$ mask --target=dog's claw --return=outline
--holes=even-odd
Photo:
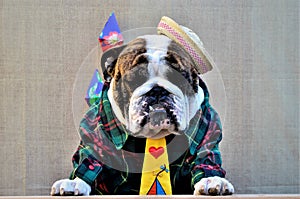
[[[60,190],[60,195],[63,196],[70,196],[74,195],[74,192],[70,191],[65,191],[62,187]]]
[[[52,187],[50,195],[53,196],[59,195],[59,192],[56,193],[56,188],[54,187]]]
[[[77,189],[75,189],[74,194],[76,196],[80,195],[79,194],[79,190]]]
[[[228,190],[230,189],[225,189],[223,195],[232,195],[232,193]]]
[[[217,187],[215,188],[210,188],[208,189],[208,193],[209,195],[213,195],[214,196],[219,194],[219,191]]]
[[[64,189],[62,187],[60,190],[60,195],[62,195],[63,197],[64,193]]]

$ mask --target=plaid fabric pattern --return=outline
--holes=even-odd
[[[138,158],[135,152],[142,153],[145,148],[145,139],[129,136],[124,126],[115,118],[108,100],[107,93],[109,86],[109,81],[104,84],[101,98],[92,105],[81,121],[79,130],[81,138],[80,144],[72,159],[74,169],[71,174],[70,179],[77,177],[82,179],[92,186],[92,194],[139,194],[141,173],[137,172],[130,172],[131,168],[139,166],[143,164],[143,158]],[[189,146],[185,152],[177,156],[176,160],[170,163],[170,171],[173,194],[192,194],[194,184],[204,177],[215,176],[225,177],[225,172],[221,166],[222,161],[218,145],[222,138],[222,129],[219,116],[209,103],[209,96],[208,89],[204,83],[200,78],[200,86],[204,91],[205,99],[195,117],[190,123],[190,127],[186,133],[186,136],[177,136],[171,135],[166,138],[167,142],[178,137],[181,139],[180,144],[185,142]],[[169,157],[173,154],[168,145],[168,151]],[[128,158],[133,159],[137,161],[127,161]],[[118,165],[117,169],[109,165]],[[123,151],[129,151],[134,153],[126,153]]]

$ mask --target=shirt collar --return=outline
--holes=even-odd
[[[107,81],[104,85],[102,92],[102,96],[100,100],[99,112],[100,118],[99,123],[102,127],[106,136],[112,141],[118,150],[123,147],[128,137],[128,133],[125,126],[115,117],[112,111],[111,105],[108,99],[107,92],[109,88],[109,84]],[[203,81],[199,77],[200,81],[200,85],[204,92],[204,100],[196,114],[190,122],[189,127],[185,134],[189,140],[190,150],[190,154],[194,155],[198,147],[201,143],[207,131],[211,118],[211,112],[214,110],[210,108],[209,99],[209,95],[208,90],[206,86]]]

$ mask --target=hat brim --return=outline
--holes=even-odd
[[[157,29],[158,34],[162,34],[165,35],[180,45],[189,53],[193,60],[196,66],[197,71],[201,74],[203,74],[211,70],[212,70],[213,66],[215,65],[212,59],[202,45],[197,44],[184,30],[182,27],[173,20],[171,18],[164,16],[159,23]]]

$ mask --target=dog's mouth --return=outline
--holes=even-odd
[[[156,132],[172,130],[170,131],[178,131],[178,127],[181,119],[180,116],[183,109],[182,104],[181,106],[177,97],[162,87],[158,86],[154,86],[152,89],[137,99],[136,104],[138,104],[138,109],[135,118],[133,118],[140,127],[143,128],[147,126],[149,130]]]

